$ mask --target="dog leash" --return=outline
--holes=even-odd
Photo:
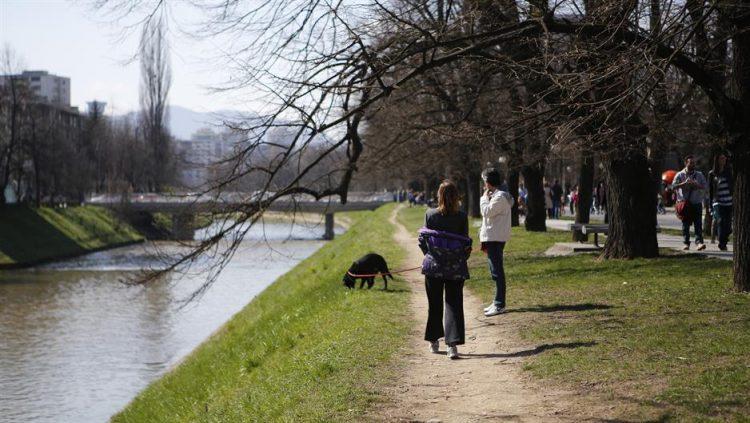
[[[419,266],[411,268],[397,270],[395,271],[379,273],[371,274],[354,274],[348,271],[347,272],[348,275],[355,278],[363,278],[376,277],[380,275],[390,275],[404,273],[410,271],[416,270],[422,268],[422,266]]]

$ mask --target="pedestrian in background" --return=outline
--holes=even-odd
[[[545,208],[547,211],[547,215],[549,219],[553,219],[553,209],[552,192],[548,182],[545,180],[543,185],[545,201]]]
[[[717,232],[719,243],[718,248],[723,251],[727,251],[727,245],[729,236],[732,230],[732,208],[733,176],[731,166],[729,165],[727,155],[723,153],[719,153],[714,159],[713,167],[709,174],[709,193],[714,221],[713,225],[717,228]]]
[[[551,188],[552,202],[552,210],[553,208],[552,218],[559,219],[562,210],[561,208],[562,206],[563,190],[557,178]]]
[[[683,250],[689,250],[690,246],[690,229],[691,223],[694,227],[695,243],[699,251],[706,249],[703,239],[702,228],[702,203],[707,183],[706,179],[702,173],[696,169],[696,163],[693,155],[688,155],[685,159],[685,168],[676,174],[672,186],[674,188],[678,203],[685,202],[684,209],[684,215],[681,217],[684,242]],[[681,209],[679,203],[675,210]]]

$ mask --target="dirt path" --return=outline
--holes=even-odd
[[[513,321],[518,318],[510,314],[487,318],[481,313],[484,306],[469,290],[464,290],[464,304],[466,320],[466,344],[458,348],[462,358],[458,360],[449,360],[445,354],[445,346],[441,341],[441,354],[429,354],[428,344],[423,338],[427,307],[423,276],[417,270],[403,275],[412,285],[411,306],[415,323],[410,333],[411,339],[406,353],[405,364],[395,385],[387,387],[391,401],[374,411],[371,419],[379,421],[436,422],[521,421],[569,421],[596,420],[601,410],[596,410],[583,402],[575,393],[541,385],[522,372],[523,358],[533,354],[536,346],[523,343],[519,338]],[[419,263],[422,259],[415,237],[396,221],[397,208],[390,220],[397,228],[394,239],[408,251],[407,263]]]

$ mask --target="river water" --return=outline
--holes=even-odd
[[[91,254],[81,258],[25,271],[0,272],[0,422],[105,422],[152,381],[178,362],[273,281],[322,246],[323,227],[288,223],[267,223],[252,230],[212,287],[197,301],[180,308],[182,301],[205,279],[205,275],[171,275],[147,287],[123,285],[120,280],[143,268],[161,265],[162,254],[177,251],[180,247],[172,243],[150,243]]]

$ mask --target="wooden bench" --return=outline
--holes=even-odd
[[[609,228],[608,224],[582,224],[574,223],[570,225],[570,230],[574,232],[579,231],[584,234],[594,233],[594,244],[597,248],[601,248],[598,242],[598,234],[602,234],[607,235]],[[661,228],[657,225],[656,232],[659,233]]]

